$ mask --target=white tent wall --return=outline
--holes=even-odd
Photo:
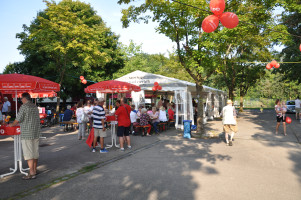
[[[196,98],[196,87],[195,83],[191,83],[186,81],[181,80],[160,75],[153,74],[144,72],[138,70],[124,76],[117,79],[117,80],[126,82],[134,84],[141,87],[141,92],[132,92],[132,100],[137,110],[139,105],[145,105],[145,91],[152,91],[152,87],[154,86],[154,82],[158,82],[162,86],[162,90],[158,93],[174,93],[174,102],[176,106],[175,124],[176,128],[180,128],[183,129],[183,120],[191,120],[194,125],[194,116],[193,111],[192,98]],[[204,85],[204,103],[206,102],[207,111],[203,111],[208,113],[208,118],[213,119],[214,117],[218,117],[221,109],[225,104],[224,102],[226,98],[225,92]]]

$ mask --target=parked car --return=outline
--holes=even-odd
[[[287,101],[286,104],[287,108],[287,112],[285,113],[296,113],[295,106],[295,101],[293,100],[289,101]]]

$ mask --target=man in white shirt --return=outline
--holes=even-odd
[[[296,117],[297,121],[299,118],[301,124],[301,101],[299,99],[299,95],[295,101],[295,103]]]
[[[4,101],[2,109],[2,115],[8,115],[11,111],[11,103],[9,102],[7,97],[2,98],[4,99]]]
[[[233,145],[233,141],[234,133],[238,132],[237,131],[237,127],[236,114],[235,108],[236,107],[232,106],[232,101],[230,100],[227,101],[227,106],[224,107],[222,111],[223,121],[223,128],[225,133],[225,137],[227,145],[227,146],[231,146]],[[230,135],[230,142],[229,139],[229,133]]]

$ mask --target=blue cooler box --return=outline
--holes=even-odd
[[[184,132],[183,137],[186,138],[190,139],[191,137],[191,128],[192,120],[185,120],[183,121],[184,125]]]

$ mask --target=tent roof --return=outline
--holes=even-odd
[[[194,90],[195,92],[195,88],[196,84],[191,82],[185,81],[179,79],[167,77],[166,76],[149,73],[138,70],[123,76],[115,80],[117,80],[122,81],[134,84],[140,86],[142,90],[152,90],[153,85],[154,87],[154,82],[158,82],[162,87],[162,90],[165,91],[186,90],[188,86],[190,90]],[[206,86],[203,86],[205,91],[207,92],[212,91],[221,92],[225,92],[220,90]]]

